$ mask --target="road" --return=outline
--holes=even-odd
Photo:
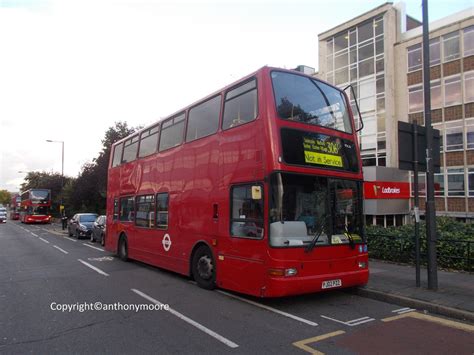
[[[0,353],[194,353],[220,353],[251,354],[280,353],[303,354],[307,353],[348,354],[364,353],[405,354],[430,354],[443,353],[472,354],[474,350],[474,326],[444,318],[431,316],[395,305],[365,298],[341,291],[287,298],[265,300],[239,295],[222,290],[208,291],[199,288],[188,278],[136,262],[122,262],[96,244],[69,238],[48,226],[26,225],[10,221],[0,227]],[[135,311],[135,307],[151,307],[156,309]]]

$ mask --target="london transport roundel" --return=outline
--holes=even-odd
[[[171,247],[172,241],[171,243],[171,239],[169,235],[170,234],[165,234],[162,240],[162,244],[165,251],[169,251]]]

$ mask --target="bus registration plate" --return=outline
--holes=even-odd
[[[324,281],[322,283],[322,289],[326,289],[331,288],[343,286],[342,285],[341,279],[334,279],[336,280],[332,280]]]

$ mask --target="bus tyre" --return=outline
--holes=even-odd
[[[216,287],[215,283],[216,279],[216,271],[214,259],[211,251],[208,247],[203,245],[199,247],[196,251],[193,256],[192,263],[192,274],[199,287],[210,290],[214,289]]]
[[[128,245],[127,240],[125,236],[121,236],[119,241],[118,250],[118,254],[119,258],[123,261],[128,261]]]

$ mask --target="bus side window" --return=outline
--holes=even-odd
[[[248,122],[255,120],[258,114],[258,106],[257,93],[256,80],[254,79],[231,90],[226,93],[222,127],[224,130],[235,127]]]
[[[120,199],[120,212],[119,217],[120,221],[131,222],[129,221],[134,221],[134,213],[135,215],[134,206],[134,198],[132,197],[125,197]]]
[[[232,187],[231,200],[231,235],[235,237],[243,237],[260,239],[263,238],[264,233],[263,222],[263,188],[261,185],[253,184],[241,185]]]
[[[115,198],[114,201],[113,219],[114,220],[118,220],[119,214],[119,202],[117,198]]]
[[[164,230],[168,229],[168,213],[169,197],[168,193],[158,193],[156,199],[157,212],[156,215],[157,220],[156,225],[158,229],[164,229]]]

